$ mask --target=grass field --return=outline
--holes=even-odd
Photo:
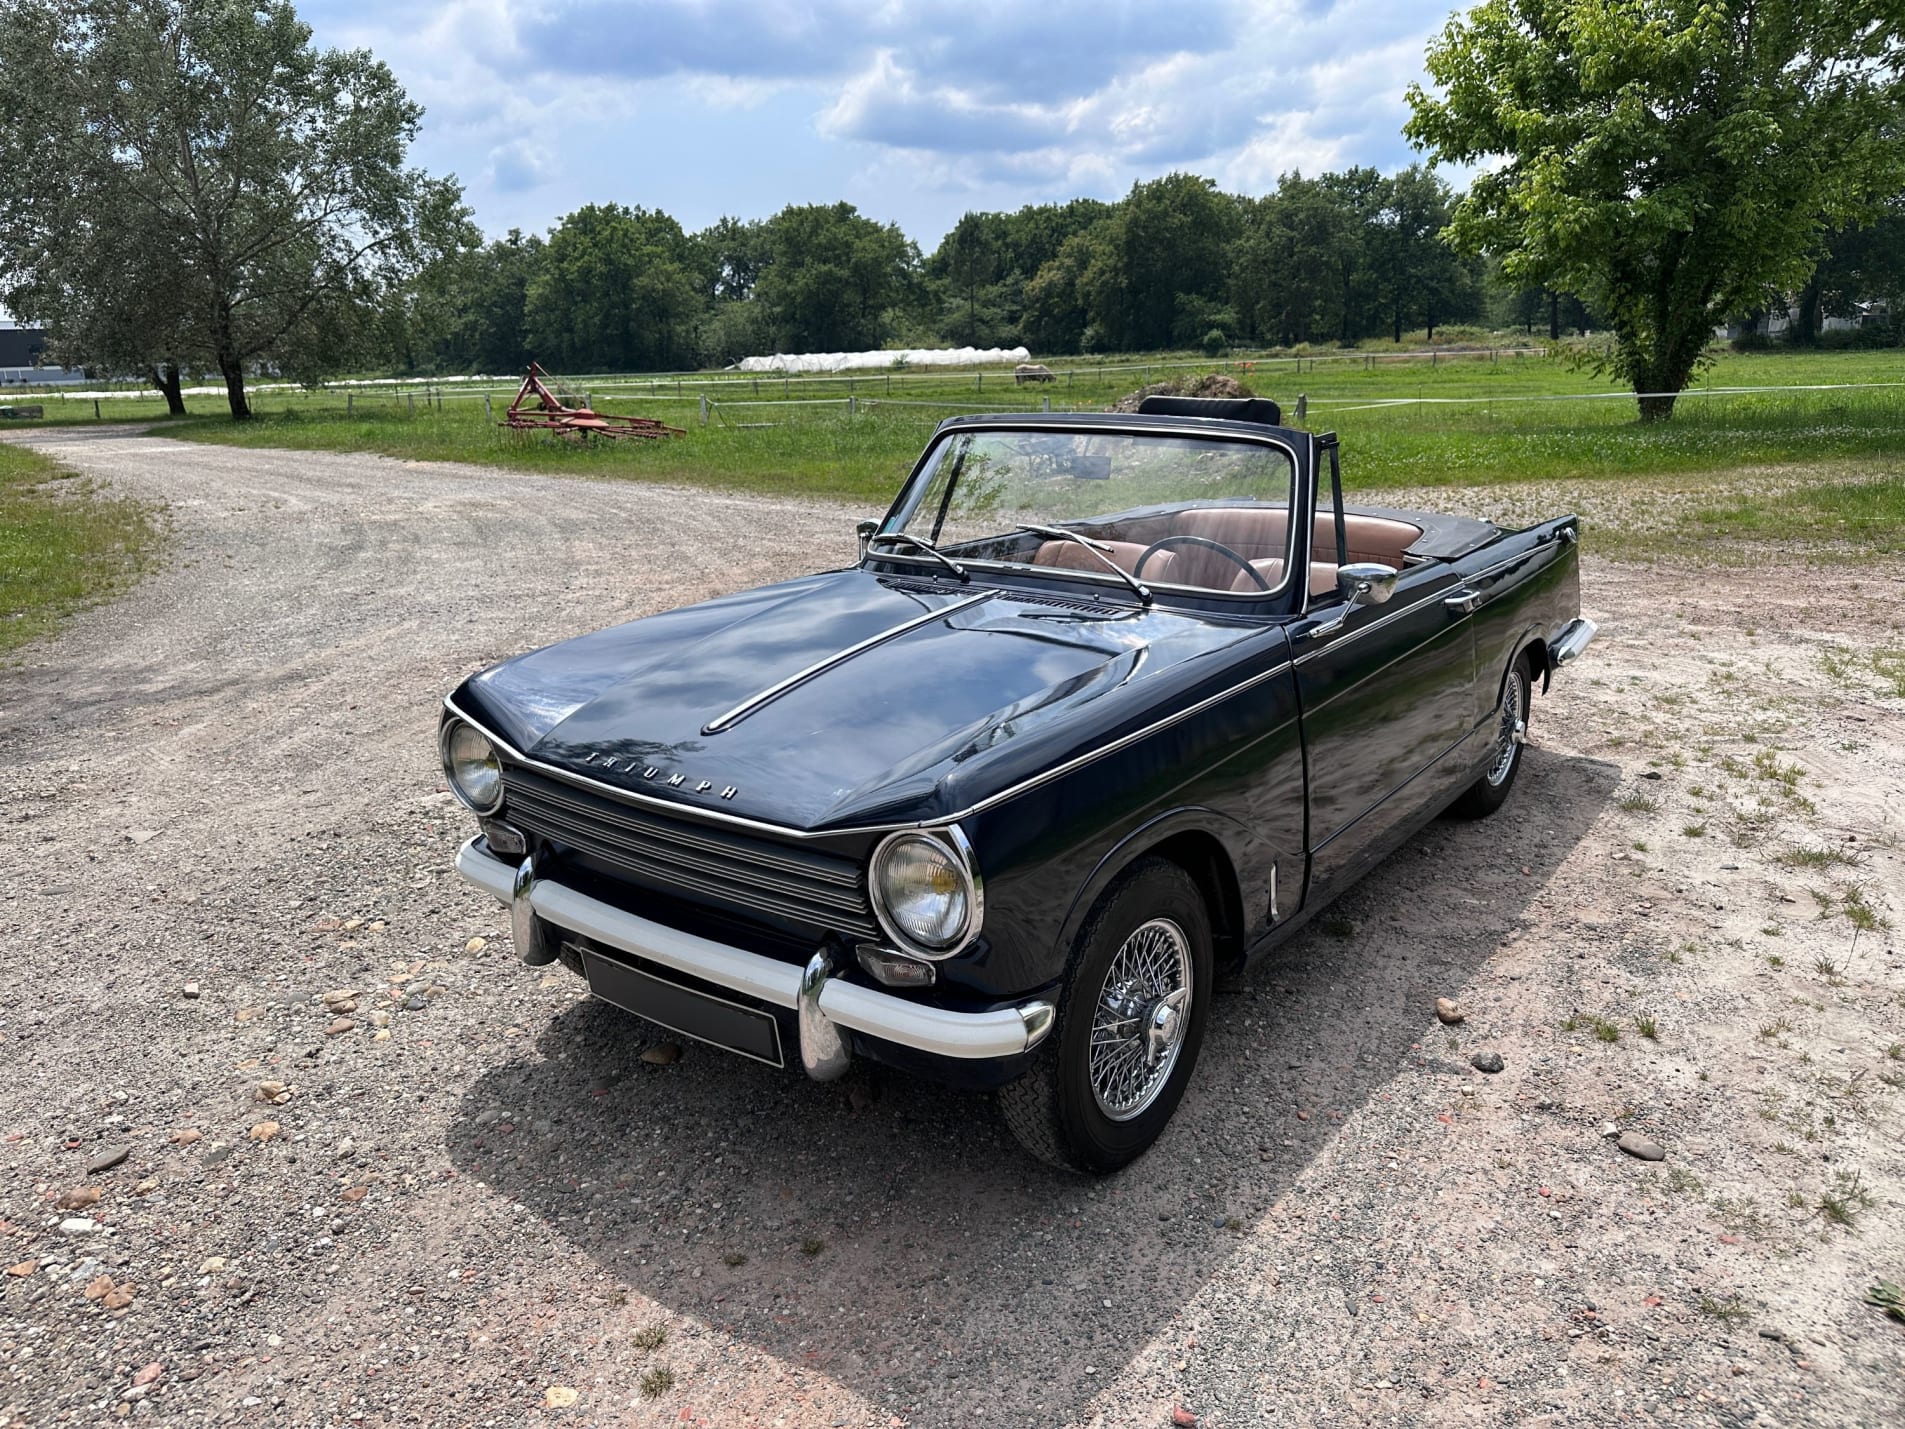
[[[647,378],[570,379],[601,410],[660,417],[689,431],[676,441],[575,444],[497,426],[514,388],[472,384],[259,394],[256,421],[239,426],[218,415],[218,398],[193,398],[200,415],[165,423],[164,433],[189,440],[304,449],[373,451],[410,459],[466,461],[592,477],[711,484],[880,505],[890,496],[938,420],[957,412],[1104,407],[1150,378],[1219,369],[1282,401],[1290,420],[1300,393],[1308,399],[1303,426],[1342,434],[1346,484],[1359,492],[1716,475],[1712,494],[1683,504],[1686,536],[1708,542],[1820,537],[1862,549],[1905,550],[1905,350],[1724,355],[1706,372],[1669,423],[1640,425],[1631,398],[1570,361],[1537,355],[1465,354],[1407,361],[1382,354],[1280,358],[1245,364],[1194,360],[1056,363],[1057,383],[1015,387],[1007,371],[891,372],[782,378],[721,373]],[[1800,502],[1759,500],[1723,479],[1741,471],[1774,472],[1806,491]],[[108,398],[99,407],[106,420],[155,416],[156,402]]]
[[[161,534],[156,512],[145,503],[106,493],[36,452],[0,442],[0,657],[49,632],[59,620],[82,606],[109,596],[134,578],[155,554]]]

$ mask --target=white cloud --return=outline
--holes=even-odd
[[[304,8],[323,42],[370,45],[428,109],[424,128],[432,161],[468,175],[480,218],[492,199],[516,221],[548,203],[547,221],[587,197],[661,205],[707,202],[711,181],[730,186],[714,206],[721,211],[763,215],[779,205],[751,197],[750,187],[784,195],[786,175],[833,186],[806,198],[874,195],[927,246],[967,202],[1003,207],[1088,193],[1106,198],[1175,167],[1207,174],[1229,187],[1261,193],[1283,172],[1367,163],[1390,168],[1413,157],[1400,135],[1406,85],[1420,74],[1424,44],[1449,13],[1438,0],[1205,0],[1177,6],[1146,0],[748,0],[366,0],[311,0]],[[606,168],[568,159],[576,149],[630,159]]]

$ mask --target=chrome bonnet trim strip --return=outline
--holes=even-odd
[[[822,659],[754,694],[704,725],[702,735],[713,735],[733,726],[754,712],[816,677],[868,651],[930,624],[991,599],[999,592],[987,590],[912,618]]]

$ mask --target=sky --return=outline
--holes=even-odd
[[[788,204],[846,200],[881,222],[896,222],[929,253],[962,213],[1089,196],[1110,199],[1173,169],[1204,174],[1233,192],[1266,193],[1289,170],[1312,173],[1359,163],[1390,170],[1417,158],[1401,135],[1407,85],[1421,77],[1424,46],[1450,15],[1442,0],[642,0],[306,0],[298,7],[320,46],[369,47],[426,110],[412,162],[459,178],[485,232],[544,231],[583,203],[613,201],[665,210],[693,231],[724,215],[763,219]]]

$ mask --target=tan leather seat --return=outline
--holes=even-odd
[[[1314,596],[1336,592],[1338,566],[1329,562],[1312,562],[1310,566],[1310,594]],[[1252,561],[1252,566],[1270,587],[1275,588],[1283,578],[1284,562],[1280,559]],[[1254,581],[1240,570],[1230,588],[1233,592],[1246,594],[1259,589]]]
[[[1401,571],[1406,564],[1405,551],[1423,535],[1421,528],[1409,523],[1387,518],[1345,514],[1345,530],[1348,560],[1352,563],[1367,562],[1379,563]],[[1333,512],[1316,516],[1313,538],[1313,555],[1334,557],[1336,551],[1336,536]]]
[[[1040,566],[1104,572],[1105,567],[1097,555],[1075,542],[1062,540],[1045,540],[1034,554],[1033,563]],[[1105,542],[1104,556],[1129,574],[1146,548],[1144,544],[1125,542]],[[1153,569],[1166,553],[1160,552],[1147,564],[1146,578],[1153,578]]]

